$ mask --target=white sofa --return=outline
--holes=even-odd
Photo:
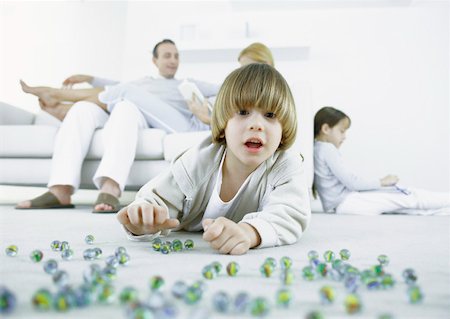
[[[55,118],[43,111],[36,114],[31,113],[5,103],[0,102],[0,184],[11,185],[45,186],[49,178],[54,141],[60,122]],[[126,189],[138,189],[150,179],[167,167],[174,156],[196,143],[210,133],[208,131],[200,132],[168,134],[161,130],[149,128],[141,131],[139,138],[136,157],[127,181]],[[309,184],[312,180],[312,119],[309,89],[304,86],[298,91],[296,100],[299,117],[299,133],[293,151],[301,152],[305,159],[306,174]],[[87,157],[82,167],[81,182],[81,188],[93,188],[92,178],[102,156],[103,152],[102,134],[104,130],[100,129],[95,132]]]

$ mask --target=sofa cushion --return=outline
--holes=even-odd
[[[0,132],[1,139],[0,148],[0,157],[7,158],[51,158],[53,153],[54,143],[58,127],[47,125],[0,125]],[[148,160],[163,159],[163,139],[166,134],[164,131],[157,129],[146,129],[141,132],[138,142],[136,160]],[[99,129],[95,133],[88,152],[87,159],[101,159],[104,151],[103,142],[103,130]]]
[[[211,134],[211,131],[200,131],[196,132],[192,132],[176,133],[166,135],[163,142],[164,154],[164,158],[166,161],[170,161],[178,155],[187,149],[196,144],[201,142],[206,137]]]
[[[56,126],[30,125],[0,125],[0,132],[1,141],[0,146],[0,157],[8,158],[19,157],[44,158],[52,157],[53,149],[54,138],[58,129]]]

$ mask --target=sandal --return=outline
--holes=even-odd
[[[98,205],[99,204],[104,204],[108,205],[112,207],[112,209],[108,210],[96,210],[95,207],[92,211],[92,213],[110,214],[118,212],[120,208],[119,203],[120,205],[119,199],[114,196],[110,194],[106,193],[99,193],[99,194],[96,201],[94,205],[94,207]]]
[[[23,210],[30,209],[65,209],[74,208],[76,207],[72,204],[61,204],[61,203],[55,195],[49,191],[31,200],[31,206],[29,207],[20,207],[16,206],[15,209],[19,209]]]

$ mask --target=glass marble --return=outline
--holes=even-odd
[[[213,306],[216,311],[220,313],[225,313],[229,311],[231,303],[231,298],[227,293],[223,291],[219,291],[213,295],[212,300]]]
[[[356,276],[352,275],[347,277],[344,279],[344,285],[346,289],[349,293],[356,293],[359,287],[359,278]]]
[[[100,275],[102,270],[100,266],[97,264],[92,264],[84,271],[83,272],[83,279],[85,283],[90,284],[97,284],[96,279],[101,276]]]
[[[272,269],[276,269],[277,265],[277,262],[275,258],[271,257],[267,257],[264,262],[264,264],[266,263],[271,265],[274,268]]]
[[[324,259],[327,263],[330,263],[334,261],[335,257],[335,255],[333,251],[329,250],[328,250],[326,251],[325,251],[323,255]]]
[[[323,319],[325,318],[323,314],[319,311],[312,311],[308,313],[307,312],[305,319]]]
[[[201,299],[202,295],[202,290],[197,287],[189,286],[187,289],[184,296],[183,297],[184,302],[191,305],[196,303]]]
[[[66,241],[62,241],[61,244],[61,249],[60,247],[61,252],[63,250],[69,249],[70,247],[69,243]]]
[[[84,260],[86,260],[90,261],[95,259],[96,257],[96,253],[94,249],[90,248],[85,250],[84,249],[83,256]]]
[[[162,240],[160,238],[156,238],[154,239],[153,239],[152,243],[152,247],[154,251],[160,251],[162,244]]]
[[[323,263],[319,263],[316,268],[316,271],[318,275],[322,277],[326,277],[328,271],[327,264]]]
[[[93,235],[90,234],[86,236],[85,239],[85,243],[89,245],[93,245],[95,238]]]
[[[250,303],[250,297],[248,293],[244,292],[240,292],[235,296],[233,304],[234,308],[234,311],[238,313],[245,313]]]
[[[171,289],[171,292],[174,297],[178,299],[181,299],[187,291],[188,287],[184,281],[176,281],[173,285]]]
[[[18,247],[15,245],[12,245],[8,246],[5,250],[6,255],[7,255],[11,257],[13,257],[17,255],[18,253]]]
[[[66,286],[68,284],[69,280],[69,275],[66,271],[62,270],[57,270],[52,276],[53,283],[60,287]]]
[[[290,304],[292,300],[292,294],[290,290],[286,289],[282,288],[284,289],[279,289],[276,293],[276,301],[277,305],[285,308],[289,307]]]
[[[250,311],[251,315],[256,316],[262,317],[267,315],[268,314],[270,310],[270,306],[268,300],[262,297],[258,297],[251,301],[250,306]]]
[[[47,311],[51,309],[53,305],[53,296],[49,290],[47,289],[40,289],[34,293],[32,297],[32,303],[34,307],[35,308],[41,311]]]
[[[220,262],[216,261],[212,263],[211,264],[211,265],[216,273],[217,275],[221,272],[222,268],[222,264]]]
[[[48,274],[54,274],[57,270],[58,269],[58,265],[57,261],[53,259],[50,259],[45,262],[44,261],[43,267],[44,271]]]
[[[55,240],[51,242],[50,246],[53,251],[61,251],[62,249],[61,242],[59,240]]]
[[[414,304],[421,303],[419,302],[423,301],[424,297],[422,290],[418,286],[414,285],[412,285],[408,288],[407,293],[409,303]]]
[[[150,287],[151,291],[156,291],[160,289],[164,284],[165,283],[164,279],[160,276],[154,276],[150,278]]]
[[[281,283],[284,285],[291,285],[294,281],[295,278],[294,273],[291,269],[286,269],[281,271],[280,276]]]
[[[343,265],[343,261],[340,259],[335,259],[332,263],[332,268],[338,270],[340,270],[341,269]]]
[[[97,259],[101,257],[103,252],[102,253],[102,249],[98,247],[94,247],[96,248],[93,248],[93,250],[95,254],[95,258]]]
[[[111,303],[114,301],[115,297],[115,289],[113,285],[111,284],[107,284],[100,286],[100,287],[98,291],[97,300],[101,303]]]
[[[379,276],[383,275],[384,273],[384,269],[382,265],[381,264],[379,265],[372,266],[371,270],[374,275]]]
[[[191,286],[195,288],[200,289],[201,292],[203,293],[206,289],[206,285],[202,280],[198,280],[194,282]]]
[[[136,302],[138,303],[129,303],[126,309],[126,318],[129,319],[154,319],[155,317],[153,311],[146,305],[140,302]]]
[[[391,274],[384,274],[381,278],[380,280],[381,288],[385,289],[389,289],[394,287],[396,282],[395,281]]]
[[[126,253],[122,253],[117,256],[119,264],[123,266],[125,266],[129,263],[130,259],[130,256]]]
[[[73,259],[72,258],[74,254],[73,250],[71,249],[66,249],[61,252],[61,255],[62,259],[67,260]]]
[[[390,261],[388,256],[383,254],[382,254],[378,256],[377,259],[381,266],[388,266]]]
[[[402,273],[402,275],[406,284],[411,285],[415,284],[415,283],[417,280],[417,276],[415,271],[411,268],[406,268]]]
[[[38,250],[33,250],[30,254],[30,258],[33,262],[37,263],[41,261],[43,257],[43,255],[42,251]]]
[[[76,300],[74,292],[72,288],[68,287],[65,287],[61,289],[54,295],[53,301],[53,305],[56,310],[64,312],[76,306]]]
[[[240,268],[239,264],[233,261],[229,263],[226,268],[228,275],[232,277],[236,276],[240,269]]]
[[[202,276],[206,279],[211,280],[215,278],[216,276],[216,272],[212,266],[210,265],[206,265],[202,270]]]
[[[274,272],[274,268],[273,268],[272,264],[266,262],[260,266],[260,273],[265,277],[271,277],[272,273]]]
[[[117,256],[121,254],[123,254],[127,253],[127,251],[125,247],[121,246],[120,246],[115,249],[115,253],[113,253]]]
[[[319,257],[319,255],[317,251],[313,250],[309,251],[307,255],[309,260],[311,260],[318,259]]]
[[[179,239],[175,239],[172,243],[172,247],[173,251],[178,252],[183,250],[183,244]]]
[[[357,313],[361,311],[362,305],[361,300],[359,296],[355,294],[349,294],[345,297],[344,302],[344,306],[348,314],[352,314]]]
[[[381,286],[381,284],[378,278],[376,277],[370,277],[366,279],[365,283],[368,290],[378,290]]]
[[[75,296],[75,300],[76,306],[81,308],[89,305],[93,303],[94,299],[94,295],[97,289],[93,286],[88,284],[81,284],[74,292]]]
[[[286,256],[285,256],[280,259],[280,265],[281,269],[289,269],[291,268],[293,263],[291,258]]]
[[[13,312],[16,306],[17,300],[15,294],[5,286],[0,286],[0,314],[8,314]]]
[[[169,254],[171,251],[171,246],[168,244],[165,243],[161,245],[161,247],[160,252],[164,254]]]
[[[333,303],[336,297],[336,293],[334,288],[330,286],[326,285],[321,288],[319,292],[321,304],[329,304]]]
[[[332,280],[337,281],[341,281],[343,278],[344,277],[342,273],[339,271],[333,268],[330,268],[327,273],[327,277],[331,279]]]
[[[346,261],[350,259],[351,254],[349,250],[347,249],[341,249],[339,253],[340,256],[342,260]]]
[[[119,260],[117,256],[115,255],[109,255],[105,260],[106,265],[116,268],[119,264]]]
[[[190,239],[187,239],[184,243],[184,247],[187,249],[193,249],[194,247],[194,241]]]
[[[302,270],[302,276],[305,280],[309,281],[313,281],[315,279],[316,275],[315,271],[314,270],[311,266],[304,266]]]
[[[117,270],[115,267],[107,265],[101,272],[101,276],[108,282],[115,280],[117,277]]]

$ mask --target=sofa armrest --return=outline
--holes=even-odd
[[[0,125],[26,125],[33,124],[35,118],[35,114],[24,110],[6,103],[0,101]]]

